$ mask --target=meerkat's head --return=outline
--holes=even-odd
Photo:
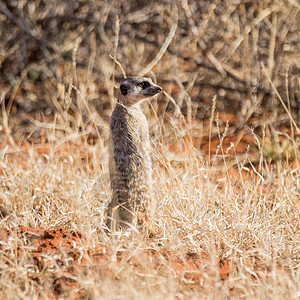
[[[130,106],[135,104],[145,99],[150,98],[162,92],[162,88],[158,85],[154,84],[150,78],[143,77],[139,77],[137,78],[127,78],[123,80],[120,86],[119,101],[123,103],[125,105]]]

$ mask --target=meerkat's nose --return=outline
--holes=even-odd
[[[161,93],[163,89],[160,87],[156,88],[158,89],[158,93]]]

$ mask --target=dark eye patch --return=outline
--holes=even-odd
[[[143,82],[138,85],[143,89],[144,89],[150,86],[150,83],[146,81]]]

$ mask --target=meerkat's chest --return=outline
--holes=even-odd
[[[142,111],[139,109],[133,109],[128,112],[127,119],[127,121],[128,127],[132,134],[135,138],[142,139],[148,139],[149,130],[148,129],[148,123],[146,118]]]
[[[149,142],[148,125],[145,115],[139,109],[134,107],[130,109],[126,109],[122,106],[118,106],[114,111],[111,120],[110,128],[111,130],[111,140],[114,152],[127,153],[133,153],[137,151],[140,152],[142,148],[148,147]]]

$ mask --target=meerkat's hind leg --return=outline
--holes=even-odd
[[[109,205],[107,222],[106,224],[111,233],[125,229],[129,227],[132,227],[133,213],[131,210],[129,205],[125,203],[121,203],[123,204],[115,204],[117,205],[111,204]]]

